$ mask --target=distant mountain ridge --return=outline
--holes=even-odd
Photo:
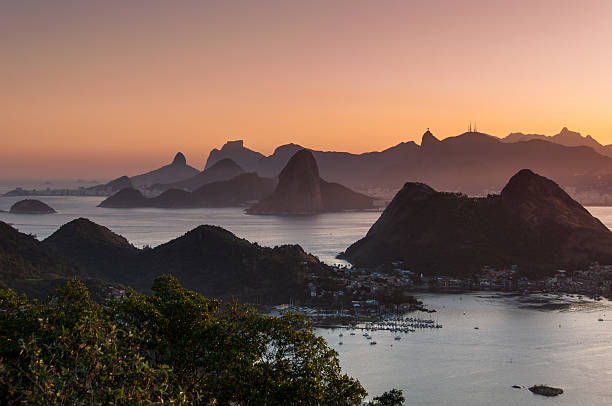
[[[472,131],[439,140],[428,130],[423,135],[420,146],[413,142],[405,142],[382,151],[359,154],[311,150],[319,166],[321,177],[359,190],[380,189],[397,190],[407,181],[424,182],[438,189],[458,191],[474,195],[483,195],[499,191],[510,176],[523,168],[529,168],[555,180],[564,186],[573,187],[587,179],[596,179],[603,174],[612,174],[612,158],[595,151],[592,147],[581,145],[561,146],[560,141],[568,143],[578,134],[565,129],[553,140],[537,136],[512,135],[503,140],[488,134]],[[278,147],[270,156],[260,156],[255,162],[255,155],[250,155],[249,169],[267,177],[277,176],[293,154],[303,148],[299,145],[289,144]],[[234,159],[239,166],[244,164],[240,160],[248,149],[240,142],[211,154],[207,166],[220,159]],[[527,142],[511,142],[524,138]],[[593,138],[581,137],[587,142]]]
[[[528,141],[535,139],[552,142],[558,144],[570,147],[579,146],[585,146],[593,148],[597,152],[608,157],[612,157],[612,145],[603,145],[589,135],[583,136],[578,132],[570,131],[567,127],[563,127],[561,131],[557,134],[552,136],[548,136],[540,134],[525,134],[520,132],[512,133],[501,139],[504,142],[510,143]]]

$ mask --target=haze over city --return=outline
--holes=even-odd
[[[362,152],[384,149],[403,141],[418,141],[428,126],[439,139],[465,132],[470,121],[477,123],[479,131],[501,137],[516,131],[554,135],[564,126],[607,144],[612,142],[612,117],[610,107],[612,55],[609,51],[611,3],[606,1],[526,1],[512,2],[494,1],[374,2],[358,1],[288,2],[164,1],[124,2],[13,1],[0,4],[0,87],[3,95],[0,99],[0,179],[110,178],[137,173],[170,161],[176,151],[185,153],[190,164],[201,169],[210,150],[231,139],[244,139],[247,147],[270,155],[277,146],[291,141],[314,149]]]

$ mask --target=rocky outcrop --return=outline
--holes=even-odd
[[[180,152],[178,152],[175,156],[171,165],[179,166],[183,166],[187,165],[186,158],[184,154]]]
[[[365,236],[347,249],[344,255],[349,261],[357,265],[375,266],[397,260],[404,260],[406,265],[419,272],[439,274],[463,274],[477,271],[485,265],[498,267],[516,265],[525,273],[540,273],[561,269],[582,267],[593,261],[612,263],[612,232],[580,205],[569,197],[556,183],[529,170],[522,170],[512,177],[500,195],[491,195],[485,198],[471,198],[461,194],[438,192],[423,183],[406,183]]]
[[[24,199],[13,204],[9,211],[10,213],[17,214],[50,214],[57,212],[52,208],[46,204],[39,200],[31,199]]]
[[[309,214],[333,211],[364,209],[372,208],[373,202],[372,198],[355,192],[341,185],[326,182],[320,178],[317,163],[311,151],[303,149],[294,154],[280,174],[278,185],[271,196],[248,210],[248,214]]]
[[[563,389],[559,388],[551,387],[544,385],[536,385],[529,388],[528,388],[532,393],[550,397],[560,395],[564,393]]]

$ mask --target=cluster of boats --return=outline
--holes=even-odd
[[[414,332],[418,329],[438,329],[443,327],[442,324],[430,319],[425,319],[410,317],[403,318],[401,317],[394,317],[392,318],[387,318],[381,321],[375,322],[369,322],[362,325],[348,328],[350,330],[365,330],[363,337],[370,341],[370,345],[376,345],[377,343],[372,338],[369,332],[386,331],[397,333],[407,333]],[[340,340],[339,345],[343,345],[342,338],[344,333],[340,333],[339,336]],[[396,335],[394,339],[397,341],[401,340],[401,335]],[[351,331],[349,335],[355,335],[355,331]]]
[[[366,323],[363,329],[370,331],[386,331],[406,333],[417,331],[414,329],[435,329],[442,328],[442,325],[431,319],[425,319],[410,317],[402,318],[401,316],[396,318],[391,318],[378,322]]]

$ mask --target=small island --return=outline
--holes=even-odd
[[[555,396],[557,396],[564,393],[563,389],[559,388],[550,387],[545,385],[535,385],[529,388],[529,389],[532,393],[550,397]]]
[[[10,213],[15,214],[50,214],[57,212],[52,208],[46,204],[39,200],[33,199],[24,199],[13,204],[9,211]]]

